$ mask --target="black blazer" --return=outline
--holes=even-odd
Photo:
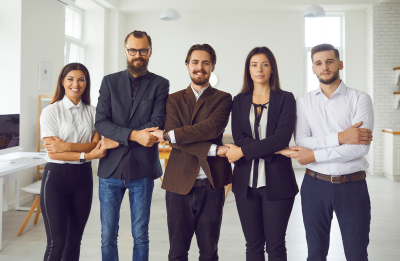
[[[96,112],[95,128],[98,133],[104,136],[120,143],[120,147],[108,150],[105,157],[101,158],[98,171],[98,176],[102,178],[107,178],[112,174],[120,161],[125,150],[129,147],[135,147],[133,150],[137,160],[144,173],[151,179],[156,179],[162,175],[162,170],[159,160],[158,143],[151,147],[145,147],[136,142],[129,141],[128,139],[132,130],[140,130],[151,127],[155,127],[164,128],[166,113],[166,103],[169,91],[169,81],[162,77],[149,72],[142,78],[140,87],[136,97],[132,106],[130,77],[128,70],[105,76],[102,81]]]
[[[298,192],[298,188],[292,166],[291,159],[279,154],[274,153],[287,147],[294,131],[296,118],[296,102],[292,93],[284,91],[271,91],[268,112],[268,117],[266,138],[261,140],[253,139],[249,117],[253,93],[243,94],[236,95],[233,101],[232,118],[232,133],[235,145],[241,147],[244,155],[241,159],[235,162],[235,167],[233,173],[232,191],[238,196],[246,198],[252,163],[252,159],[261,158],[265,160],[266,190],[265,190],[267,200],[278,200],[295,196]]]

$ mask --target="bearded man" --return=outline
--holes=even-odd
[[[131,230],[134,241],[132,261],[147,261],[149,257],[149,237],[148,233],[151,203],[154,181],[162,175],[157,143],[158,139],[149,133],[151,131],[164,128],[166,113],[166,102],[169,91],[169,81],[147,70],[148,63],[152,53],[152,45],[150,36],[146,32],[134,31],[125,38],[125,55],[127,59],[127,70],[104,76],[100,89],[100,94],[96,111],[95,127],[97,132],[104,136],[103,141],[108,150],[107,155],[100,160],[98,173],[99,179],[99,192],[102,230],[101,235],[102,260],[119,260],[117,242],[121,204],[125,191],[129,190],[129,195],[131,214]]]
[[[187,261],[191,240],[195,233],[200,254],[199,260],[218,261],[218,246],[224,201],[224,186],[232,182],[232,172],[231,167],[225,155],[229,148],[223,145],[222,136],[229,119],[232,103],[232,98],[230,94],[219,90],[212,87],[209,82],[210,77],[215,68],[216,60],[216,54],[213,48],[207,44],[196,44],[189,49],[185,62],[191,81],[190,85],[186,88],[170,95],[167,101],[167,117],[165,125],[165,131],[159,130],[152,132],[160,141],[168,140],[172,146],[172,150],[164,176],[162,188],[166,190],[167,220],[170,244],[168,261]]]
[[[306,165],[306,172],[301,189],[301,197],[303,217],[308,247],[308,261],[325,261],[329,251],[331,221],[335,212],[341,231],[346,261],[368,261],[367,249],[369,242],[371,211],[370,199],[366,182],[366,171],[368,163],[364,157],[369,151],[374,123],[374,117],[372,103],[370,96],[364,92],[347,87],[340,77],[339,71],[343,69],[343,63],[340,59],[338,50],[329,44],[321,44],[312,48],[311,57],[313,64],[313,71],[320,83],[318,88],[297,98],[297,119],[295,131],[295,141],[297,146],[291,148],[292,152],[287,155],[295,159],[302,165]]]

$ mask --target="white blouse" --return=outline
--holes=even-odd
[[[259,138],[261,140],[266,138],[267,124],[268,114],[268,103],[264,106],[267,107],[267,108],[263,108],[259,126],[258,128]],[[261,187],[266,186],[265,165],[265,163],[264,159],[260,158],[259,159],[258,171],[257,188]],[[251,105],[249,117],[252,133],[253,138],[256,139],[255,130],[256,115],[255,111],[254,106],[252,103]],[[249,183],[248,183],[250,187],[253,187],[253,182],[254,166],[255,160],[253,160],[250,174]]]
[[[94,106],[86,105],[80,101],[78,105],[76,105],[69,100],[66,96],[61,100],[56,102],[44,108],[41,114],[40,120],[41,136],[42,139],[46,137],[51,137],[55,136],[66,142],[77,143],[90,143],[94,135],[95,131],[94,127],[96,110]],[[66,163],[75,164],[80,164],[80,161],[67,161],[53,160],[47,155],[45,158],[47,162],[57,163],[62,164]]]

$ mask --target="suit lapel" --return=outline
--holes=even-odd
[[[243,97],[243,100],[241,108],[242,108],[241,115],[241,119],[244,119],[244,124],[243,126],[246,134],[251,137],[253,136],[252,134],[249,116],[252,102],[252,92],[250,92]]]
[[[195,104],[194,109],[192,113],[191,123],[193,124],[193,121],[196,115],[203,104],[208,98],[212,96],[213,92],[213,89],[211,85],[201,94],[201,95]],[[192,90],[191,90],[192,92],[194,91]]]
[[[271,135],[273,135],[278,117],[279,107],[279,92],[273,91],[270,92],[270,97],[268,111],[267,131],[266,136],[267,137]]]
[[[187,101],[189,105],[190,110],[190,114],[192,115],[194,107],[195,107],[196,102],[196,98],[192,90],[190,85],[188,86],[186,90],[184,96]]]
[[[136,97],[132,106],[130,117],[130,119],[131,119],[137,108],[140,102],[142,97],[146,90],[150,82],[151,74],[148,72],[142,79],[138,90],[137,93]]]
[[[129,74],[128,70],[125,70],[124,74],[123,72],[123,79],[122,77],[123,85],[123,90],[122,95],[125,96],[126,101],[129,107],[127,108],[131,109],[132,105],[132,101],[131,86],[129,75]]]

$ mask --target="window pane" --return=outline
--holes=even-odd
[[[79,61],[80,63],[85,64],[85,49],[82,47],[80,47],[79,56]]]
[[[319,44],[326,43],[332,44],[336,47],[340,47],[341,37],[340,31],[341,27],[340,21],[340,17],[319,17],[317,18],[305,18],[305,43],[306,47],[312,47]]]
[[[69,61],[68,60],[69,63],[78,62],[78,48],[80,48],[76,45],[71,43],[70,46],[70,48]]]
[[[65,7],[66,12],[65,17],[65,34],[69,36],[73,36],[73,11],[67,7],[66,9]]]
[[[311,52],[308,52],[307,55],[306,60],[307,58],[307,90],[308,92],[316,89],[319,87],[319,81],[317,77],[313,73],[312,69]]]
[[[81,22],[82,24],[81,14],[77,12],[74,12],[74,20],[73,33],[73,37],[79,39],[81,39]]]

